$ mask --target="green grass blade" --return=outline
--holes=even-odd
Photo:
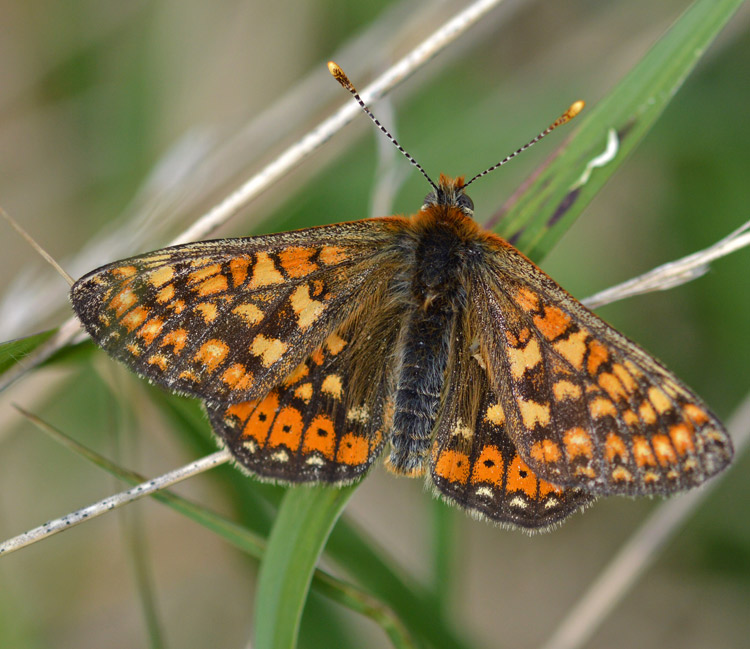
[[[302,613],[316,563],[334,525],[357,485],[340,488],[324,486],[289,488],[284,498],[269,539],[266,555],[261,565],[257,588],[255,618],[255,649],[291,649],[295,646]]]
[[[397,630],[402,622],[412,636],[426,639],[432,646],[442,649],[460,649],[467,646],[437,613],[434,596],[403,572],[380,550],[373,547],[366,535],[344,518],[334,528],[326,547],[326,555],[388,607],[389,612],[397,611],[399,623],[394,617],[388,624]],[[266,535],[280,499],[281,489],[249,478],[237,471],[220,468],[214,473],[215,477],[226,483],[228,493],[235,501],[241,526],[262,536]],[[180,430],[189,434],[180,438],[189,443],[192,454],[201,455],[213,451],[215,447],[208,437],[205,417],[195,400],[169,395],[156,388],[149,388],[149,394]],[[228,541],[237,545],[235,536],[240,531],[223,529],[218,532]],[[373,610],[368,602],[361,599],[354,610],[367,615]],[[350,607],[351,602],[339,602]],[[245,548],[253,556],[257,555]]]
[[[13,340],[0,344],[0,375],[4,373],[21,361],[29,354],[52,337],[56,333],[57,329],[52,329],[40,333]]]
[[[464,649],[470,646],[469,642],[460,637],[436,608],[433,594],[406,572],[394,567],[395,563],[373,548],[361,532],[343,518],[334,529],[326,547],[326,556],[336,562],[356,583],[361,584],[395,611],[414,637],[424,640],[428,645],[437,649]]]
[[[432,521],[431,575],[432,581],[430,586],[435,608],[442,616],[447,616],[455,602],[455,579],[457,572],[457,547],[458,527],[460,523],[460,513],[452,506],[440,499],[435,499],[430,508],[430,513]]]
[[[607,97],[582,116],[574,133],[551,163],[541,170],[504,211],[489,223],[534,260],[542,258],[569,227],[653,125],[721,29],[744,0],[697,0],[672,26]]]

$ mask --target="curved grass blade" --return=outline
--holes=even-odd
[[[412,636],[427,638],[431,645],[439,649],[461,649],[466,646],[458,640],[454,631],[446,626],[445,621],[435,615],[434,601],[420,586],[370,543],[367,535],[346,519],[340,519],[332,532],[326,547],[326,555],[345,571],[357,583],[362,584],[390,611],[398,611],[398,619],[394,617],[390,624],[393,628],[399,628],[401,621]],[[282,487],[249,479],[239,471],[219,470],[213,474],[227,486],[226,493],[234,499],[241,526],[261,537],[267,537],[283,495]],[[148,392],[180,429],[188,433],[180,438],[189,443],[193,454],[200,455],[212,452],[216,446],[208,439],[206,419],[195,400],[170,395],[153,386]],[[360,613],[367,614],[366,606],[363,610],[357,609]]]
[[[262,563],[257,586],[255,618],[255,649],[291,649],[295,647],[302,613],[316,563],[335,523],[355,489],[356,485],[339,488],[323,486],[289,488],[283,500],[270,536],[266,554]]]
[[[570,226],[653,125],[716,36],[744,0],[697,0],[671,27],[617,86],[587,114],[583,115],[573,134],[551,162],[533,176],[524,188],[488,225],[498,231],[531,258],[537,260],[543,257]]]

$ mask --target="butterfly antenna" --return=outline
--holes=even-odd
[[[464,189],[474,181],[484,176],[505,164],[538,142],[558,127],[568,122],[581,112],[585,105],[584,101],[578,100],[571,105],[562,115],[538,135],[496,164],[476,175],[463,185]]]
[[[347,90],[351,93],[364,111],[381,131],[409,161],[413,165],[419,170],[433,188],[438,192],[438,187],[429,176],[418,162],[409,154],[379,121],[364,102],[354,86],[340,67],[334,61],[328,61],[328,68],[333,77]]]

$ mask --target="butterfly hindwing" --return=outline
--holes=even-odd
[[[454,333],[444,396],[432,449],[431,480],[439,492],[450,501],[474,513],[498,522],[528,529],[547,528],[590,502],[592,498],[576,488],[560,488],[537,476],[521,457],[508,433],[508,425],[502,401],[491,386],[477,349],[471,349],[477,333],[470,329],[472,318],[464,318],[465,325]]]
[[[234,403],[257,398],[270,391],[317,347],[349,312],[347,302],[358,292],[374,290],[372,282],[386,261],[391,236],[387,218],[334,225],[281,234],[195,243],[169,248],[102,267],[77,281],[71,292],[72,305],[89,333],[108,353],[151,380],[170,389],[211,400]]]
[[[354,316],[347,321],[286,378],[259,400],[234,404],[206,402],[206,407],[213,430],[244,468],[262,478],[291,483],[347,483],[364,475],[380,452],[387,436],[389,395],[392,389],[389,379],[395,341],[398,331],[398,319],[394,307],[388,304],[388,284],[384,283],[364,301],[368,306],[364,317]]]
[[[731,441],[718,420],[696,396],[657,361],[589,311],[519,253],[501,241],[488,271],[474,276],[476,303],[482,349],[495,390],[504,395],[509,433],[523,459],[537,475],[563,487],[582,487],[594,495],[671,493],[700,484],[726,466],[732,455]]]

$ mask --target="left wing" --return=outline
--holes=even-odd
[[[104,266],[81,278],[71,289],[72,306],[92,338],[111,355],[141,375],[169,389],[215,401],[242,402],[263,396],[301,363],[336,328],[342,319],[366,304],[366,299],[355,296],[371,294],[385,281],[395,254],[389,245],[395,236],[389,219],[374,219],[270,235],[193,243],[164,249]]]

